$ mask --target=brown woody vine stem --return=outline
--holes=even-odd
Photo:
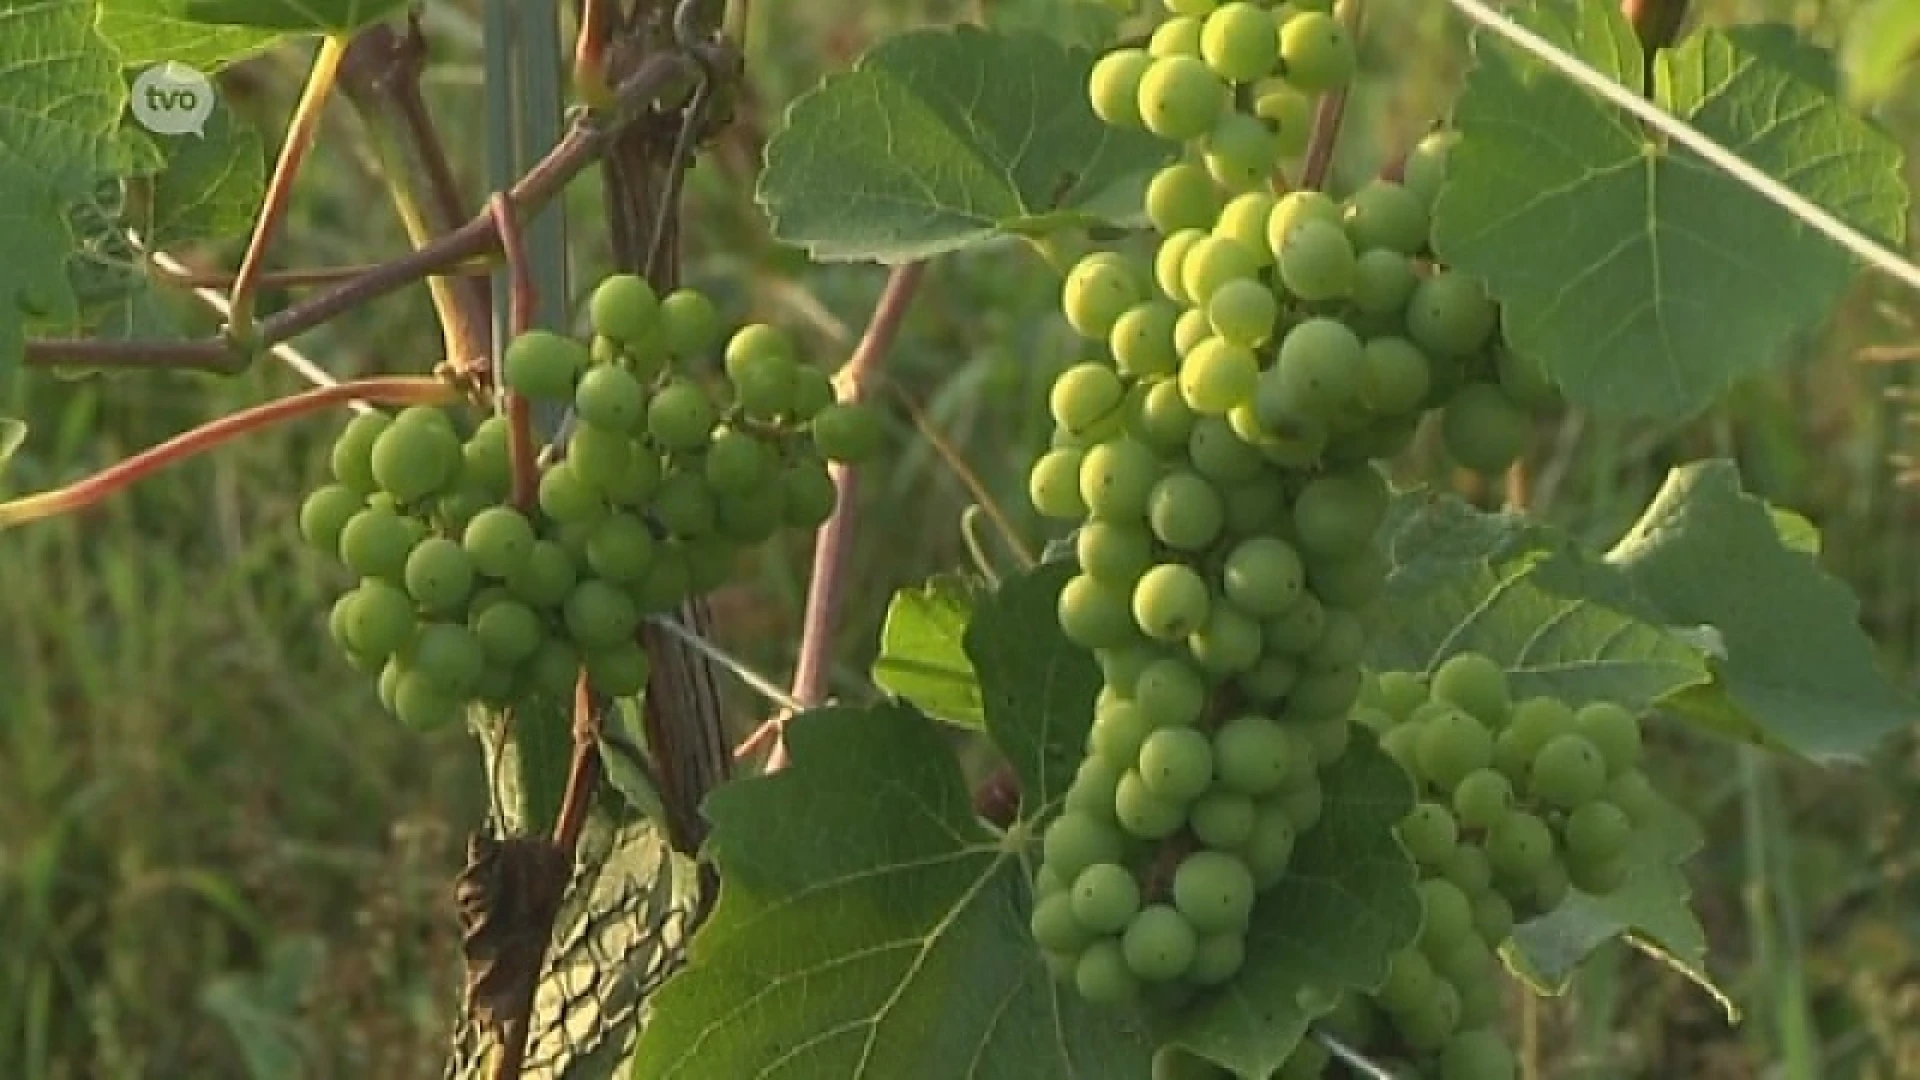
[[[0,529],[86,508],[114,494],[166,466],[219,445],[241,435],[306,414],[357,400],[392,405],[438,404],[456,399],[459,393],[448,384],[435,378],[414,376],[371,378],[311,389],[228,415],[176,436],[68,486],[0,503]]]
[[[1307,190],[1322,190],[1328,180],[1348,97],[1348,85],[1344,84],[1323,94],[1317,106],[1302,167],[1299,188]],[[1357,44],[1361,31],[1363,11],[1362,0],[1353,0],[1346,14],[1346,24],[1349,35]]]

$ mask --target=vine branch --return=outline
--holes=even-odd
[[[537,301],[537,292],[511,202],[504,194],[496,193],[490,199],[489,207],[505,256],[509,278],[509,333],[515,337],[526,332],[531,324]],[[538,477],[530,404],[524,396],[503,386],[496,388],[504,394],[509,427],[508,434],[512,473],[513,500],[522,510],[532,506],[536,497]]]

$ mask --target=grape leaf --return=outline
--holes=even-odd
[[[898,590],[890,600],[881,632],[879,652],[870,673],[877,686],[912,703],[929,715],[964,727],[979,728],[984,718],[979,682],[961,641],[975,605],[973,593],[964,580],[944,575],[921,587]]]
[[[1147,1080],[1152,1049],[1143,1025],[1130,1013],[1086,1005],[1050,977],[1025,925],[1031,898],[1023,856],[1032,834],[1023,827],[997,838],[976,820],[965,783],[941,727],[907,707],[886,705],[869,709],[829,708],[800,715],[787,728],[792,764],[780,773],[732,782],[709,797],[710,853],[723,879],[718,906],[691,942],[689,964],[656,994],[632,1062],[633,1080],[736,1078],[959,1080],[991,1074],[998,1080]]]
[[[1030,816],[1063,794],[1084,755],[1095,699],[1104,679],[1092,656],[1069,641],[1058,626],[1058,595],[1075,570],[1067,563],[1044,563],[1006,581],[989,597],[982,600],[965,636],[965,648],[980,678],[987,730],[992,740],[1013,765],[1021,781],[1022,803]]]
[[[1874,645],[1858,623],[1858,601],[1843,584],[1826,574],[1800,541],[1784,538],[1765,502],[1742,491],[1736,469],[1726,461],[1707,461],[1673,470],[1637,523],[1607,555],[1607,561],[1676,623],[1709,625],[1717,631],[1727,650],[1712,687],[1693,687],[1666,704],[1673,711],[1717,728],[1762,736],[1769,742],[1820,761],[1857,760],[1890,733],[1911,723],[1920,713],[1878,667]]]
[[[785,126],[769,141],[758,193],[778,239],[805,247],[819,260],[869,259],[890,264],[922,259],[1007,233],[1036,233],[1059,227],[1100,223],[1137,224],[1147,175],[1174,154],[1174,147],[1143,132],[1110,129],[1093,114],[1085,90],[1094,55],[1037,35],[998,33],[964,26],[908,32],[888,38],[866,53],[852,70],[831,76],[791,106]]]
[[[199,136],[168,136],[161,141],[166,167],[150,180],[142,220],[136,222],[145,244],[152,251],[185,242],[239,236],[248,233],[264,192],[266,153],[258,128],[237,118],[224,102],[217,100]]]
[[[403,10],[410,0],[151,0],[150,4],[128,5],[148,13],[189,23],[246,27],[258,30],[337,34],[347,33]]]
[[[1169,1026],[1170,1041],[1248,1077],[1270,1077],[1299,1043],[1311,1022],[1332,1008],[1340,990],[1375,988],[1385,977],[1390,956],[1416,938],[1421,920],[1415,870],[1391,830],[1413,805],[1413,789],[1404,771],[1381,751],[1368,732],[1356,730],[1349,751],[1321,775],[1325,804],[1321,822],[1299,838],[1287,877],[1260,897],[1253,914],[1244,968],[1225,989],[1200,999]]]
[[[1503,307],[1503,328],[1515,348],[1542,359],[1551,378],[1579,405],[1620,416],[1679,417],[1702,409],[1736,378],[1784,363],[1789,338],[1823,320],[1855,271],[1848,255],[1758,195],[1512,48],[1484,36],[1454,119],[1462,134],[1435,210],[1435,248],[1448,263],[1484,278]],[[1715,30],[1703,30],[1656,57],[1655,101],[1781,182],[1865,231],[1897,242],[1903,233],[1907,202],[1896,144],[1801,77],[1807,64]],[[1615,4],[1602,0],[1537,0],[1513,13],[1530,27],[1625,85],[1637,85],[1643,67],[1641,46]]]
[[[78,317],[78,302],[67,280],[67,262],[75,240],[68,224],[68,208],[93,196],[101,178],[119,173],[128,165],[129,149],[115,134],[126,93],[114,55],[93,29],[93,5],[83,0],[48,0],[42,3],[0,6],[0,70],[9,73],[0,82],[0,234],[7,238],[8,257],[0,262],[0,383],[4,383],[22,354],[27,322],[69,325]]]
[[[171,60],[204,72],[215,71],[279,42],[281,36],[275,32],[191,22],[165,13],[154,0],[99,0],[98,28],[126,67],[143,67]]]
[[[1903,79],[1910,76],[1913,63],[1920,58],[1920,7],[1907,0],[1872,0],[1852,10],[1847,20],[1841,50],[1841,64],[1850,99],[1859,105],[1885,98],[1899,87]]]
[[[1123,15],[1109,0],[1002,0],[987,8],[987,25],[995,30],[1038,32],[1069,45],[1099,49],[1110,41],[1123,20]]]

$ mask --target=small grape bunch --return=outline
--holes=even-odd
[[[720,342],[719,319],[706,297],[684,288],[660,299],[642,278],[614,274],[590,298],[591,343],[538,329],[516,336],[503,355],[506,388],[530,399],[571,404],[574,419],[558,459],[537,470],[534,497],[517,505],[509,423],[503,414],[483,418],[463,436],[450,412],[424,407],[359,415],[347,425],[331,450],[332,481],[310,494],[301,508],[300,530],[311,545],[338,558],[360,579],[331,609],[332,634],[354,664],[378,674],[381,701],[404,723],[423,730],[452,723],[473,701],[501,709],[533,697],[568,701],[581,672],[597,693],[622,698],[644,690],[651,668],[638,634],[643,618],[675,609],[730,577],[740,552],[765,543],[783,530],[814,529],[831,514],[837,495],[827,462],[868,460],[879,448],[882,429],[868,408],[837,402],[827,375],[798,359],[792,342],[776,328],[756,323],[739,328],[724,343],[719,394],[701,369]]]

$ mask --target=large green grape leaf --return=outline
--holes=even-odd
[[[126,92],[115,56],[93,28],[93,5],[85,0],[45,0],[33,3],[0,3],[0,151],[0,235],[7,238],[7,257],[0,260],[0,384],[4,384],[22,355],[27,322],[70,326],[78,316],[78,301],[67,279],[68,261],[74,247],[68,212],[72,206],[95,195],[102,177],[117,174],[127,163],[128,148],[115,134]]]
[[[146,4],[128,3],[128,9],[186,22],[222,26],[235,26],[269,31],[344,34],[397,13],[406,7],[410,0],[151,0]]]
[[[282,37],[277,32],[193,22],[165,13],[168,5],[150,0],[100,0],[97,27],[127,67],[142,67],[171,60],[204,72],[214,71],[276,43]]]
[[[1313,1021],[1330,1010],[1340,991],[1375,988],[1385,977],[1390,956],[1415,938],[1421,921],[1415,870],[1391,830],[1412,806],[1413,790],[1405,772],[1379,749],[1368,732],[1356,731],[1352,747],[1321,776],[1325,802],[1321,822],[1300,837],[1287,877],[1259,898],[1249,932],[1245,967],[1228,986],[1197,1001],[1168,1025],[1169,1040],[1246,1077],[1271,1077],[1297,1045]]]
[[[719,904],[691,943],[689,965],[659,990],[633,1059],[633,1079],[950,1080],[1147,1080],[1152,1050],[1144,1024],[1132,1013],[1085,1005],[1049,975],[1026,927],[1031,899],[1024,856],[1032,834],[1022,826],[996,837],[979,822],[943,729],[911,708],[889,704],[871,709],[830,708],[799,715],[787,729],[792,764],[780,773],[736,781],[709,797],[710,853],[723,878]]]
[[[988,734],[1017,771],[1021,783],[1022,804],[1031,817],[1065,793],[1084,754],[1096,696],[1102,683],[1101,670],[1088,652],[1072,644],[1060,629],[1056,613],[1059,593],[1074,571],[1070,563],[1048,562],[1003,581],[994,594],[982,600],[965,636],[965,649],[979,675]]]
[[[1095,56],[1035,34],[1005,34],[962,26],[908,32],[884,40],[864,55],[852,70],[831,76],[792,105],[783,128],[769,141],[758,193],[779,239],[805,247],[818,259],[897,263],[922,259],[1006,233],[1036,233],[1068,225],[1139,222],[1144,185],[1150,170],[1169,159],[1175,148],[1143,132],[1110,129],[1093,114],[1084,88]]]
[[[975,605],[974,593],[965,579],[943,575],[920,587],[897,590],[890,601],[882,627],[879,651],[870,671],[874,683],[889,693],[911,702],[929,715],[960,726],[978,728],[985,722],[979,682],[962,641]]]
[[[1454,119],[1462,134],[1435,210],[1435,247],[1447,262],[1484,278],[1503,307],[1504,332],[1517,349],[1542,359],[1550,376],[1576,404],[1614,414],[1673,418],[1702,409],[1736,378],[1783,363],[1789,339],[1824,318],[1855,272],[1849,255],[1752,191],[1511,47],[1484,36]],[[1862,230],[1895,241],[1903,234],[1907,203],[1897,145],[1801,76],[1806,62],[1719,31],[1704,30],[1656,57],[1654,100],[1754,165]],[[1516,18],[1623,84],[1637,85],[1643,65],[1642,48],[1612,0],[1535,0],[1513,12]]]
[[[1826,574],[1806,548],[1784,538],[1767,503],[1742,491],[1736,468],[1726,461],[1705,461],[1673,470],[1637,523],[1607,555],[1607,561],[1677,624],[1710,626],[1721,643],[1714,686],[1692,687],[1665,704],[1674,711],[1717,728],[1754,736],[1820,761],[1857,759],[1890,733],[1912,723],[1920,713],[1879,668],[1873,643],[1858,623],[1858,601],[1841,582]]]
[[[199,136],[159,136],[165,159],[164,168],[147,183],[144,205],[134,224],[148,249],[163,249],[183,242],[221,239],[246,235],[259,208],[265,182],[266,152],[258,128],[236,117],[223,101],[216,101]]]

